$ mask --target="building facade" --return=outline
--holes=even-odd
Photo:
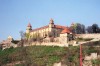
[[[57,38],[55,37],[60,37],[60,34],[64,33],[62,34],[67,33],[69,33],[70,35],[71,32],[69,28],[65,26],[57,25],[55,24],[53,19],[50,19],[50,21],[48,25],[38,28],[34,29],[32,29],[32,25],[29,23],[26,30],[26,34],[29,34],[31,39],[32,37],[37,36],[44,38],[48,37],[52,37]]]

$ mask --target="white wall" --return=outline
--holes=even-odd
[[[96,33],[98,34],[76,34],[76,37],[83,38],[100,38],[100,33]]]

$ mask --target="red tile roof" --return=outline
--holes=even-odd
[[[48,28],[50,26],[48,25],[43,27],[37,28],[32,30],[31,32],[42,29]]]
[[[69,29],[65,28],[67,29],[62,30],[61,34],[67,33],[71,33]]]
[[[69,27],[59,25],[55,25],[55,28],[62,29],[68,28]]]
[[[55,25],[54,28],[60,29],[64,29],[62,30],[66,29],[70,31],[70,29],[68,27],[59,25]],[[49,26],[48,24],[47,26],[45,26],[38,28],[31,30],[31,32],[43,29],[50,27]]]

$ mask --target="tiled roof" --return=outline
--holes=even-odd
[[[62,30],[66,29],[70,30],[68,27],[59,25],[55,25],[54,28],[60,29],[64,29]],[[48,24],[47,26],[45,26],[38,28],[31,30],[31,32],[43,29],[50,27],[49,26]]]
[[[69,29],[65,28],[67,29],[62,30],[61,34],[67,33],[71,33]]]
[[[59,25],[55,25],[55,28],[62,29],[68,28],[69,27]]]
[[[45,26],[38,28],[32,30],[31,32],[38,30],[44,29],[49,27],[49,25],[48,25],[46,26]]]

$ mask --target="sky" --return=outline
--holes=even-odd
[[[57,24],[67,26],[71,26],[69,25],[73,22],[74,23],[79,23],[83,24],[87,26],[92,25],[94,23],[98,24],[100,27],[100,0],[0,0],[0,41],[3,40],[4,40],[10,35],[15,39],[20,39],[20,33],[18,32],[23,31],[25,32],[27,26],[29,22],[30,22],[34,30],[34,28],[36,28],[49,24],[49,22],[51,18],[54,19],[54,23]]]

